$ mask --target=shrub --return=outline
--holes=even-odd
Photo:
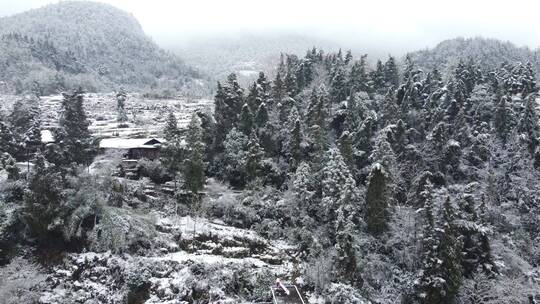
[[[156,236],[154,219],[144,215],[140,215],[134,212],[128,210],[112,207],[105,207],[103,211],[102,216],[90,236],[90,249],[94,251],[102,252],[110,250],[114,253],[122,253],[126,252],[144,254],[152,248],[151,240]]]
[[[151,273],[146,264],[140,262],[136,262],[131,264],[125,271],[124,277],[128,291],[126,298],[126,302],[129,304],[144,303],[149,297],[151,282],[150,284]]]
[[[10,264],[0,269],[0,303],[4,304],[33,303],[38,303],[40,294],[39,293],[41,285],[45,282],[46,276],[36,264],[19,257],[12,260]]]
[[[138,174],[143,177],[148,177],[152,181],[159,184],[162,184],[173,179],[166,172],[166,168],[162,165],[160,161],[156,160],[151,160],[143,159],[138,162],[137,170]]]

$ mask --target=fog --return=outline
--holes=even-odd
[[[141,23],[146,33],[153,37],[156,42],[165,47],[174,48],[189,42],[193,38],[210,37],[236,34],[245,32],[254,33],[285,33],[304,34],[314,37],[331,40],[345,47],[375,49],[396,53],[433,46],[442,40],[458,36],[469,37],[480,36],[510,41],[520,46],[524,45],[533,48],[540,46],[540,3],[534,0],[494,1],[455,0],[451,1],[415,0],[404,1],[382,0],[373,1],[351,0],[318,1],[308,0],[282,0],[264,1],[242,0],[182,0],[178,1],[168,0],[136,1],[130,0],[101,0],[133,14]],[[0,0],[0,15],[8,15],[58,1],[43,0]]]

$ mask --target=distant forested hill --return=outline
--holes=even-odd
[[[198,38],[189,40],[183,44],[172,47],[181,57],[194,66],[214,78],[213,80],[224,80],[230,72],[236,72],[240,83],[250,82],[256,79],[260,70],[272,74],[279,59],[281,53],[293,54],[301,56],[305,55],[307,50],[315,46],[336,51],[340,48],[340,44],[329,40],[298,34],[260,33],[255,34],[247,33],[239,33],[224,35]]]
[[[474,38],[458,38],[443,41],[435,47],[431,49],[422,50],[410,53],[413,60],[419,66],[428,70],[436,68],[440,70],[449,70],[456,66],[459,60],[463,60],[472,59],[476,62],[481,62],[483,66],[492,69],[498,68],[502,62],[514,62],[531,63],[534,67],[537,74],[540,72],[540,50],[532,50],[526,47],[518,47],[510,42],[504,42],[496,39]]]
[[[182,62],[179,58],[159,48],[143,31],[139,23],[132,15],[106,4],[76,1],[58,3],[0,19],[0,81],[4,81],[3,90],[26,90],[30,88],[37,89],[43,94],[62,89],[67,86],[81,85],[88,90],[95,91],[112,89],[122,85],[129,88],[145,90],[182,90],[189,86],[199,82],[193,80],[200,77],[199,73]]]

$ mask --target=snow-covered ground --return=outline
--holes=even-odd
[[[243,303],[237,295],[243,292],[230,286],[245,284],[244,279],[261,289],[261,293],[269,292],[270,284],[276,278],[288,278],[293,268],[285,252],[295,247],[283,243],[270,241],[258,236],[255,232],[215,223],[203,218],[165,216],[157,219],[155,225],[159,232],[154,242],[167,245],[155,249],[151,255],[139,256],[131,254],[114,254],[110,252],[99,253],[91,252],[69,254],[62,265],[56,266],[49,276],[49,286],[41,297],[41,303],[58,303],[67,299],[80,303],[115,303],[120,300],[120,293],[117,289],[124,285],[119,278],[136,281],[140,276],[149,282],[147,303],[184,303],[197,288],[202,288],[215,303]]]
[[[117,120],[116,100],[113,93],[103,94],[98,94],[90,93],[85,95],[85,107],[91,124],[89,128],[96,137],[118,137],[125,138],[148,137],[160,137],[168,113],[172,111],[177,118],[180,128],[185,128],[189,122],[191,116],[193,112],[198,110],[209,111],[213,111],[213,100],[207,99],[192,100],[182,99],[148,99],[136,94],[130,94],[125,104],[125,108],[129,121],[122,127]],[[57,124],[61,107],[62,96],[59,95],[41,97],[40,104],[42,119],[42,125],[44,129],[54,128]]]

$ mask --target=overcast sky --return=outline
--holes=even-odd
[[[329,0],[324,1],[312,0],[115,0],[100,0],[132,13],[140,21],[146,33],[153,37],[156,42],[167,45],[172,41],[210,33],[236,32],[240,30],[259,31],[281,30],[311,34],[357,45],[366,44],[382,48],[389,48],[397,51],[408,50],[432,46],[442,40],[459,36],[471,37],[480,36],[496,38],[535,48],[540,47],[540,0],[449,0],[445,1],[429,0]],[[0,0],[0,15],[7,15],[59,1],[47,0]]]

